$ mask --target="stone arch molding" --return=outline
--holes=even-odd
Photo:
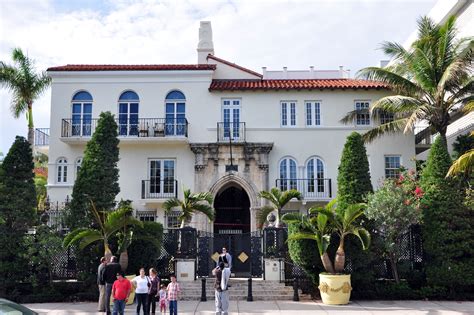
[[[242,177],[235,174],[228,174],[218,179],[214,184],[213,184],[209,190],[211,194],[215,197],[219,191],[221,191],[224,187],[234,183],[240,185],[246,192],[249,198],[250,202],[250,209],[255,208],[259,206],[258,199],[258,190],[256,186],[252,183]]]

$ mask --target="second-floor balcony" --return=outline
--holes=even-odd
[[[178,181],[173,179],[166,179],[154,178],[146,180],[142,180],[141,185],[141,198],[145,200],[170,199],[169,198],[177,197],[177,190]]]
[[[328,200],[332,198],[332,182],[330,178],[323,178],[301,179],[291,179],[281,178],[276,180],[276,187],[283,191],[294,189],[300,192],[303,200]]]
[[[186,118],[148,118],[122,119],[118,118],[116,122],[118,126],[118,137],[122,140],[152,140],[166,139],[187,140],[188,134],[188,122]],[[78,119],[73,118],[71,119],[63,119],[61,127],[61,136],[63,141],[68,142],[72,142],[83,139],[88,140],[92,136],[96,129],[98,120],[97,118],[91,119],[86,118]]]
[[[49,150],[49,145],[50,129],[48,128],[37,128],[35,129],[34,138],[35,136],[34,142],[35,148],[37,151],[47,155]]]
[[[246,130],[245,126],[245,122],[217,122],[217,142],[245,142]]]

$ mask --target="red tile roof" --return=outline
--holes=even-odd
[[[217,61],[227,65],[243,71],[249,73],[258,77],[263,78],[263,75],[254,71],[251,70],[225,60],[217,57],[213,55],[209,54],[207,57],[209,60],[209,58]]]
[[[389,85],[375,81],[352,79],[291,79],[285,80],[265,79],[263,80],[213,80],[209,89],[211,91],[247,90],[279,90],[326,89],[389,89]]]
[[[47,71],[162,71],[185,70],[215,70],[217,65],[199,64],[178,64],[156,65],[84,65],[86,64],[78,65],[71,64],[69,65],[53,67],[48,68]]]

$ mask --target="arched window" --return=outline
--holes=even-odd
[[[186,135],[186,131],[187,127],[185,115],[185,107],[186,101],[185,96],[182,92],[175,90],[168,93],[165,100],[166,122],[165,135],[171,135],[182,136]]]
[[[317,197],[324,197],[324,193],[326,192],[328,187],[325,187],[330,183],[328,182],[327,184],[324,178],[325,169],[323,161],[317,157],[311,157],[306,164],[306,176],[307,180],[306,181],[305,194],[309,194],[310,196]]]
[[[280,161],[279,169],[280,173],[280,190],[284,191],[292,189],[297,189],[297,164],[295,160],[291,158],[285,158]]]
[[[81,167],[82,161],[82,157],[80,157],[76,159],[75,163],[76,175],[76,180],[78,175],[78,174]]]
[[[68,166],[67,165],[67,159],[63,157],[62,157],[57,160],[57,183],[66,183],[67,181]]]
[[[92,132],[92,109],[93,99],[90,93],[86,91],[80,91],[75,94],[72,99],[72,109],[71,136],[91,136]]]
[[[120,95],[119,100],[119,136],[138,136],[138,123],[139,119],[138,115],[139,109],[139,96],[133,91],[126,91]]]

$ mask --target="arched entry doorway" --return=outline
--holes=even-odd
[[[214,206],[216,213],[214,224],[214,233],[221,234],[241,234],[250,232],[250,201],[248,195],[241,187],[235,186],[230,186],[220,191],[215,198]]]
[[[232,256],[232,271],[237,277],[242,276],[248,276],[250,271],[251,241],[250,199],[245,190],[237,184],[232,184],[220,190],[215,197],[214,206],[216,213],[214,224],[214,241],[213,243],[214,253],[221,253],[223,247],[226,247],[228,251]]]

